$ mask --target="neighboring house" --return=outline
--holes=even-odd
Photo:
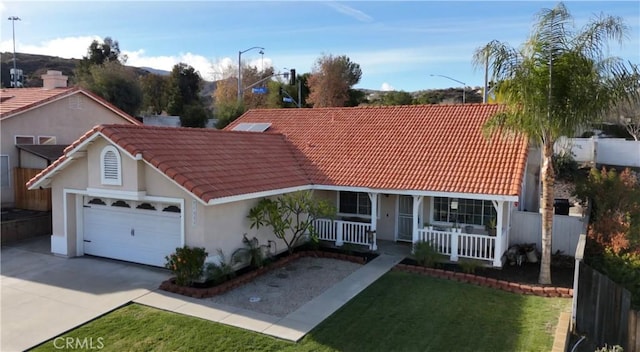
[[[1,147],[0,152],[2,207],[14,207],[16,202],[20,203],[21,199],[16,199],[16,194],[23,194],[24,184],[35,174],[45,168],[62,155],[62,150],[94,126],[107,123],[130,124],[140,124],[137,120],[94,94],[79,88],[67,88],[67,78],[58,71],[49,71],[43,76],[43,88],[1,89],[0,94],[0,113]]]
[[[223,131],[215,130],[115,125],[98,126],[68,147],[62,157],[29,182],[29,189],[52,188],[53,218],[52,252],[67,256],[90,254],[160,266],[165,263],[164,257],[182,245],[205,247],[212,255],[219,248],[228,256],[241,246],[244,232],[264,243],[275,239],[268,228],[250,229],[247,213],[260,199],[300,190],[313,190],[314,196],[334,201],[340,214],[336,221],[320,219],[316,224],[321,238],[341,243],[364,244],[375,250],[377,239],[415,242],[422,240],[431,241],[453,260],[464,257],[483,259],[496,266],[502,266],[501,255],[507,249],[511,209],[523,207],[529,144],[520,136],[486,138],[482,133],[482,124],[501,107],[495,105],[468,104],[441,106],[396,106],[392,107],[250,110]],[[485,227],[494,218],[497,229],[495,236],[489,234]],[[278,251],[285,250],[283,242],[275,241]],[[465,230],[454,229],[451,225],[459,225]]]
[[[149,115],[151,116],[146,116],[142,117],[144,125],[154,126],[181,127],[180,116],[153,115]],[[218,119],[208,119],[205,128],[215,128]]]

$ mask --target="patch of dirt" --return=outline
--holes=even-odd
[[[215,303],[241,308],[278,317],[284,317],[345,278],[356,270],[362,267],[362,265],[342,260],[312,257],[303,257],[281,268],[273,270],[244,285],[220,295],[212,297],[207,299]]]

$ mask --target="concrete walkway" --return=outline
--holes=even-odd
[[[89,321],[137,298],[157,288],[159,283],[172,275],[166,270],[109,260],[87,257],[72,258],[68,259],[53,256],[49,252],[49,237],[45,236],[25,242],[2,247],[0,284],[1,298],[0,316],[1,332],[0,351],[23,351]]]
[[[401,261],[405,257],[398,255],[382,254],[354,272],[343,280],[283,318],[276,317],[242,309],[218,304],[205,300],[197,299],[162,291],[151,292],[133,300],[134,302],[165,310],[197,317],[204,319],[253,331],[292,341],[298,341],[315,327]]]

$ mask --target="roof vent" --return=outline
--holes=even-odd
[[[46,74],[42,75],[41,77],[43,81],[43,87],[44,89],[67,88],[67,83],[68,77],[64,75],[63,76],[61,71],[48,70]]]

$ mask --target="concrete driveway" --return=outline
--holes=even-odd
[[[49,253],[49,236],[1,248],[0,252],[1,272],[0,278],[1,300],[1,332],[0,351],[21,351],[36,345],[86,322],[157,289],[160,283],[170,276],[169,272],[162,269],[91,257],[65,258],[55,257]]]

